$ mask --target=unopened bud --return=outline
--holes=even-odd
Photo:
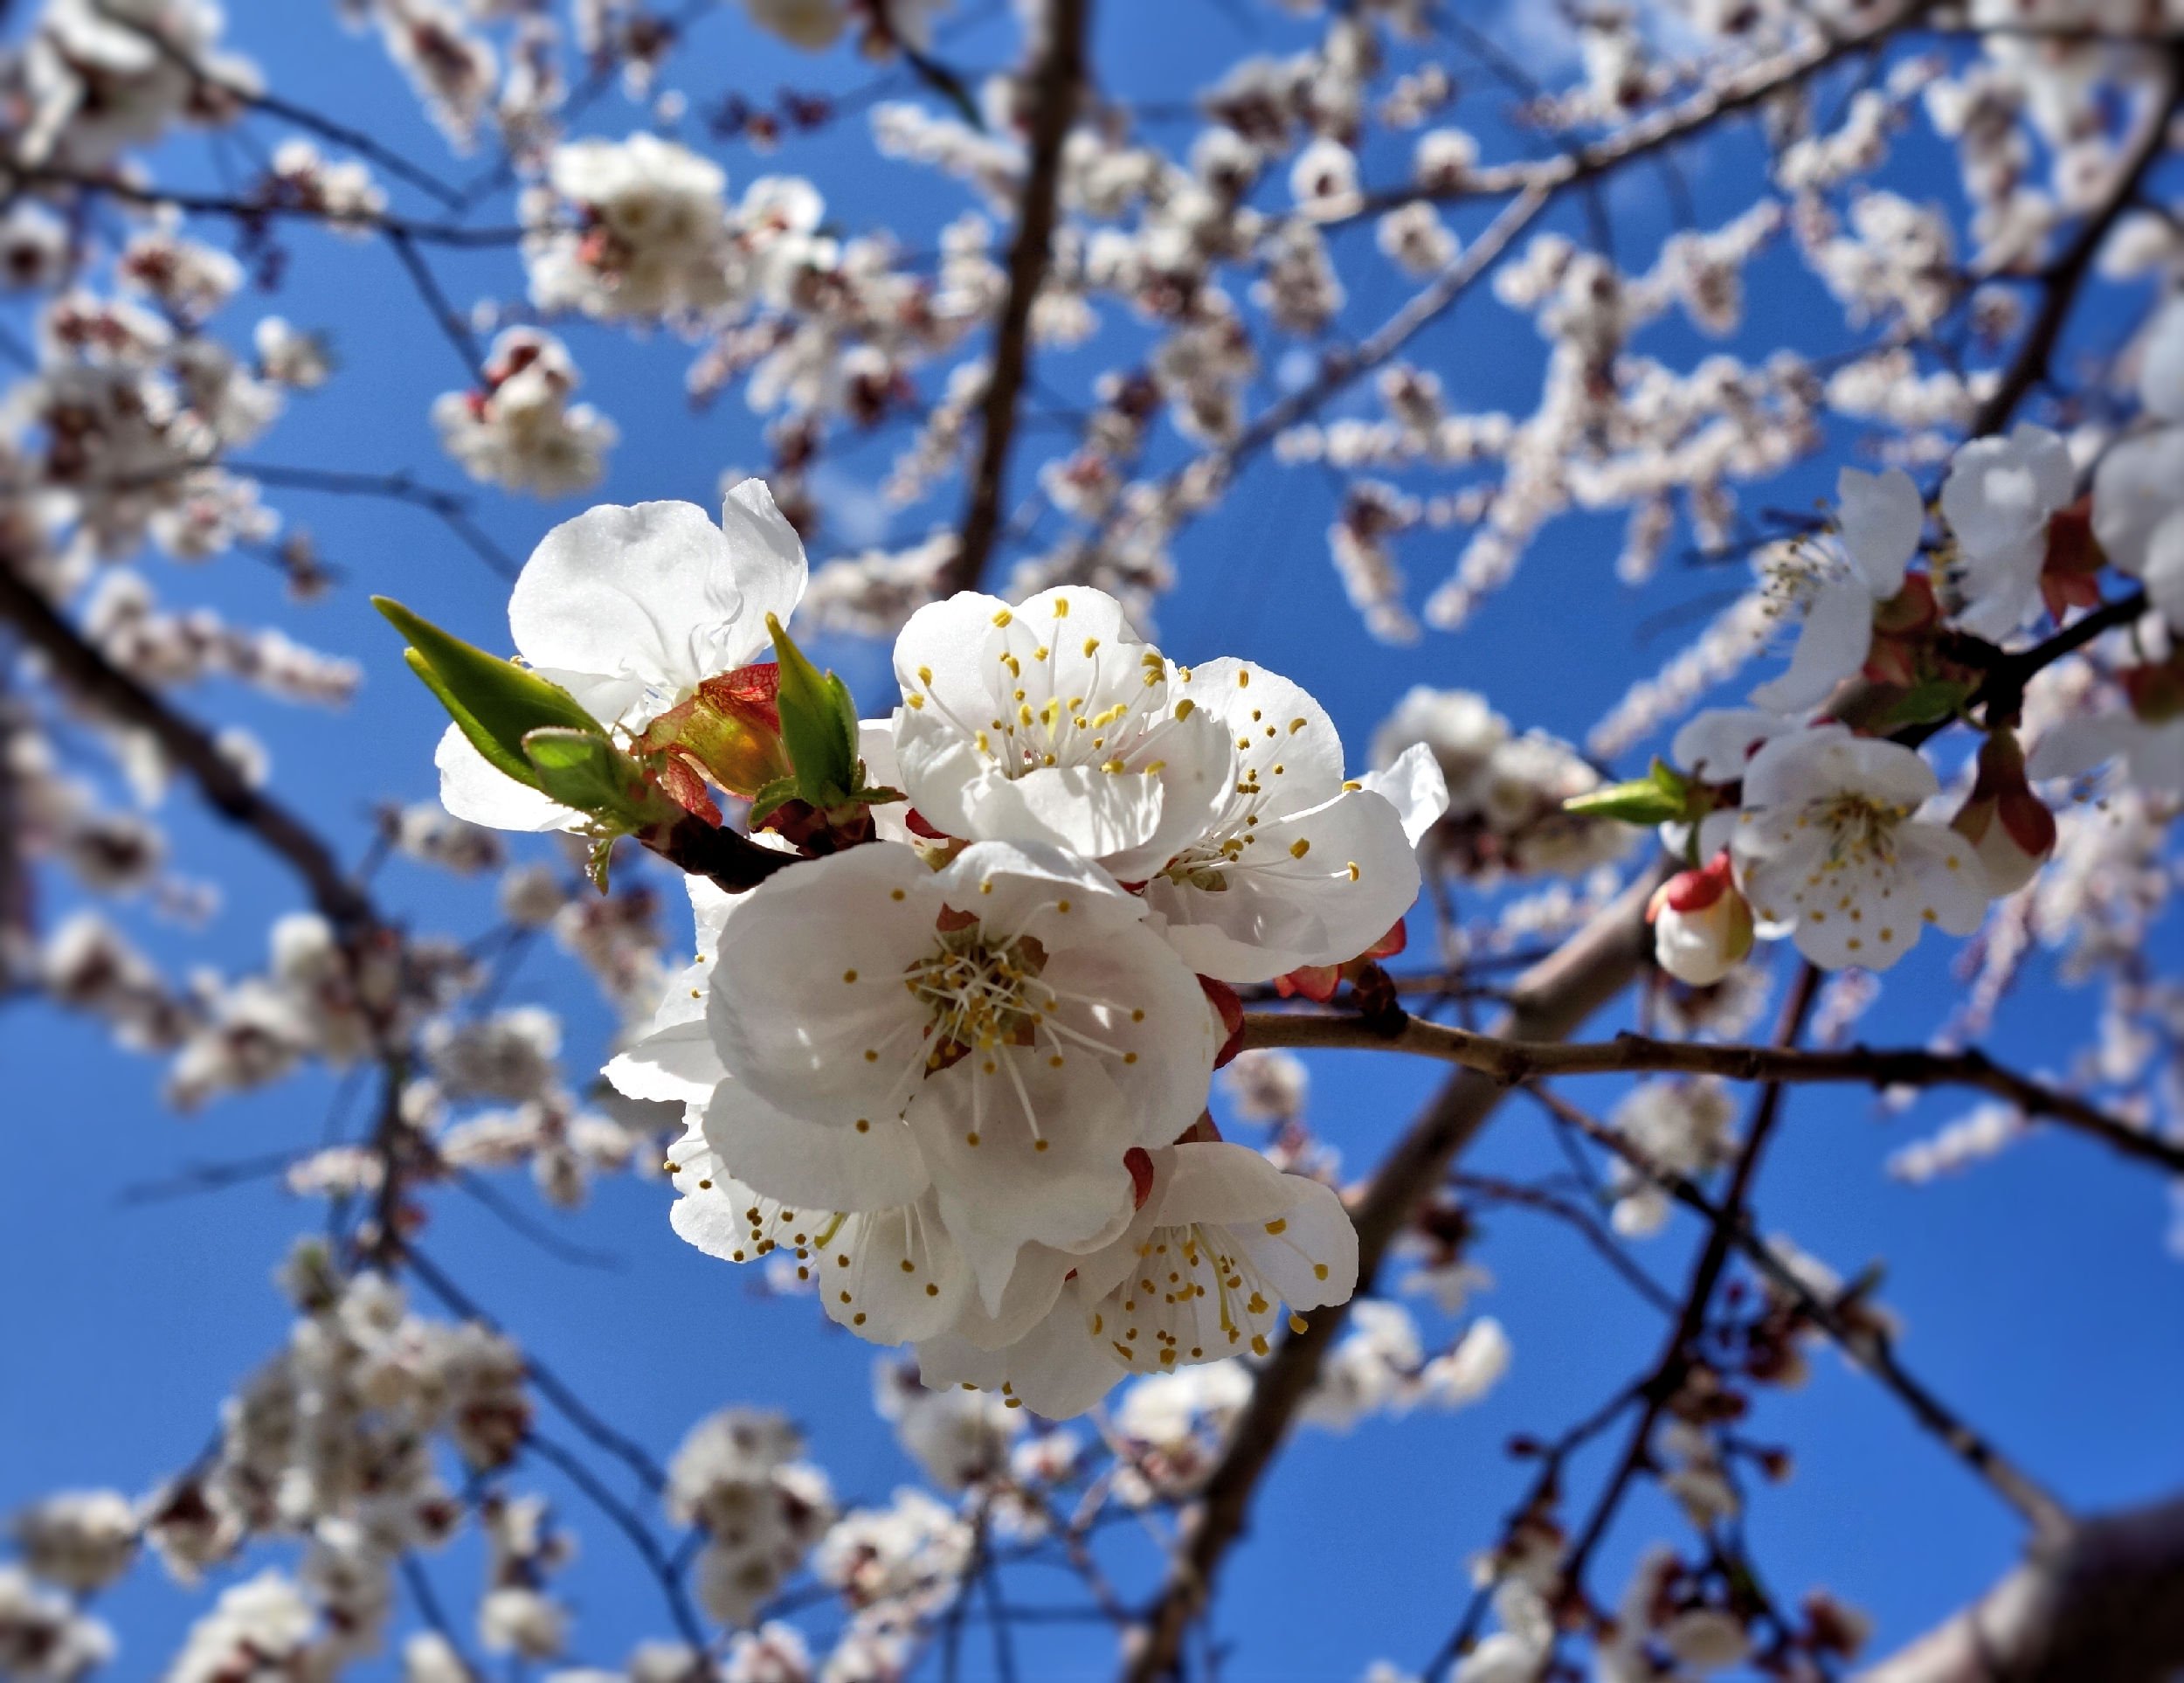
[[[1724,850],[1704,868],[1679,873],[1656,890],[1648,906],[1648,918],[1654,925],[1656,959],[1662,968],[1678,980],[1694,987],[1711,986],[1723,980],[1752,949],[1754,929],[1751,907],[1734,883],[1729,853]]]

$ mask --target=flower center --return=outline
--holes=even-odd
[[[1911,814],[1911,807],[1877,801],[1862,793],[1839,793],[1820,803],[1819,819],[1832,833],[1829,862],[1838,864],[1847,862],[1892,864],[1895,857],[1895,833],[1898,825]]]
[[[974,922],[953,930],[943,929],[931,952],[906,968],[905,987],[931,1013],[925,1032],[927,1069],[943,1069],[975,1051],[989,1053],[1002,1046],[1033,1045],[1038,1027],[1055,1006],[1055,994],[1038,980],[1047,959],[1044,950],[1033,937],[995,940]]]

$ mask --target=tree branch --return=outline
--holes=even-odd
[[[1315,1312],[1304,1332],[1288,1336],[1259,1371],[1250,1400],[1182,1535],[1165,1581],[1129,1641],[1123,1674],[1130,1683],[1152,1683],[1177,1673],[1191,1623],[1207,1603],[1218,1570],[1245,1527],[1254,1492],[1272,1463],[1346,1319],[1347,1305]],[[1439,1182],[1450,1162],[1471,1142],[1508,1091],[1506,1084],[1468,1069],[1448,1082],[1382,1163],[1352,1214],[1359,1241],[1358,1299],[1370,1292],[1382,1261],[1419,1201]],[[1531,1041],[1565,1035],[1621,992],[1638,973],[1651,946],[1643,910],[1655,880],[1644,876],[1554,953],[1516,980],[1508,1027]]]
[[[2169,120],[2184,85],[2184,46],[2172,45],[2160,91],[2147,100],[2126,142],[2115,183],[2095,212],[2085,219],[2066,252],[2040,276],[2044,294],[2039,312],[1994,390],[1975,412],[1969,435],[1980,438],[2000,431],[2030,390],[2046,375],[2051,356],[2074,307],[2080,290],[2111,229],[2137,197],[2142,183],[2166,150]]]
[[[297,873],[319,911],[352,938],[382,926],[377,912],[325,842],[283,803],[253,787],[204,729],[171,709],[163,699],[135,677],[114,666],[16,571],[0,564],[0,616],[16,627],[27,643],[45,655],[59,679],[102,711],[150,735],[166,756],[192,779],[209,804],[226,820],[251,832]]]
[[[1742,1082],[1867,1084],[1875,1088],[1960,1086],[1988,1093],[2021,1109],[2100,1139],[2123,1154],[2184,1174],[2184,1146],[2133,1125],[2073,1094],[2042,1084],[1997,1064],[1979,1049],[1952,1054],[1861,1046],[1829,1050],[1674,1042],[1626,1032],[1609,1041],[1573,1044],[1503,1038],[1394,1013],[1370,1018],[1327,1013],[1246,1013],[1245,1045],[1254,1047],[1380,1049],[1420,1054],[1461,1064],[1509,1085],[1537,1077],[1652,1073],[1707,1074]]]
[[[940,596],[978,587],[999,531],[1007,467],[1017,426],[1019,403],[1028,370],[1031,317],[1050,264],[1063,150],[1086,78],[1085,55],[1092,0],[1055,0],[1045,14],[1046,42],[1030,86],[1032,132],[1019,223],[1008,264],[1008,290],[998,329],[982,412],[981,444],[957,548],[936,585]]]
[[[1859,1674],[1858,1683],[2153,1683],[2184,1668],[2184,1495],[2151,1506],[2082,1520],[2063,1538],[2035,1540],[2025,1560],[1976,1603],[1895,1655]]]

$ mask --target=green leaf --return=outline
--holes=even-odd
[[[747,822],[750,828],[756,828],[788,800],[798,798],[797,780],[791,776],[776,779],[765,785],[752,796]]]
[[[1877,727],[1883,731],[1908,725],[1942,722],[1954,717],[1973,692],[1973,686],[1959,681],[1946,679],[1932,679],[1920,682],[1901,695],[1888,710]]]
[[[1683,792],[1666,790],[1651,777],[1608,786],[1565,800],[1563,809],[1582,816],[1613,819],[1635,825],[1649,826],[1678,820],[1685,814],[1686,802]]]
[[[522,740],[537,788],[565,806],[634,828],[659,816],[657,800],[650,799],[639,767],[595,728],[590,731],[551,726],[531,730]]]
[[[858,725],[854,706],[845,684],[832,672],[822,675],[803,654],[773,615],[766,621],[775,646],[780,676],[778,697],[783,742],[787,750],[798,797],[822,810],[847,800],[856,786]]]
[[[489,654],[447,633],[389,598],[373,597],[373,604],[410,644],[404,658],[487,760],[505,774],[532,787],[543,787],[523,746],[527,734],[543,727],[586,733],[606,742],[599,724],[566,690],[508,661]]]

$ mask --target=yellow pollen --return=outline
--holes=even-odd
[[[1290,855],[1296,859],[1303,859],[1310,850],[1310,842],[1308,839],[1300,837],[1291,846],[1289,849]]]
[[[993,614],[992,622],[997,627],[1006,627],[1013,621],[1013,614],[1008,608],[1003,607]]]
[[[1286,1230],[1287,1223],[1285,1218],[1277,1218],[1265,1223],[1265,1231],[1271,1236],[1278,1236]]]

